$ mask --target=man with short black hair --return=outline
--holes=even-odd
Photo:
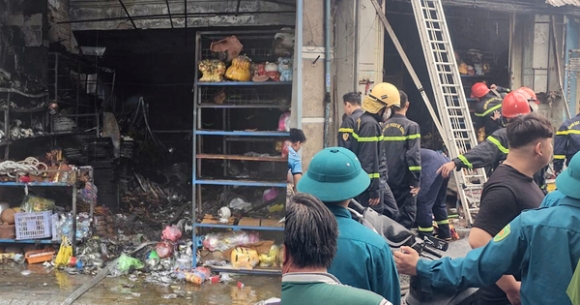
[[[294,128],[290,128],[290,145],[288,145],[288,168],[292,176],[294,188],[302,176],[302,166],[301,157],[298,153],[302,145],[306,140],[305,134],[302,130]]]
[[[286,208],[286,219],[284,241],[284,254],[281,305],[315,305],[322,304],[345,305],[355,304],[366,305],[393,305],[379,295],[370,291],[342,285],[333,275],[327,272],[336,253],[337,249],[338,226],[335,218],[319,199],[309,194],[297,194],[292,199],[293,204]]]
[[[375,232],[353,219],[348,207],[351,200],[365,191],[370,183],[370,178],[353,152],[345,148],[339,147],[330,147],[318,152],[312,159],[308,170],[297,186],[298,192],[311,194],[321,200],[333,214],[338,224],[339,233],[338,240],[338,251],[328,271],[339,279],[343,284],[372,291],[382,296],[394,304],[400,304],[400,287],[398,274],[393,261],[392,251],[384,238]],[[333,304],[330,302],[323,302],[319,304]],[[355,302],[351,304],[359,304]]]
[[[352,150],[351,141],[353,132],[355,127],[355,123],[360,117],[364,112],[361,106],[361,98],[360,93],[356,92],[350,92],[343,95],[343,101],[345,116],[340,127],[338,131],[338,146],[348,148],[346,149]]]
[[[542,190],[534,182],[533,178],[534,174],[550,162],[553,150],[552,143],[553,129],[549,120],[535,113],[531,113],[525,116],[514,118],[506,130],[509,143],[509,152],[506,159],[492,174],[483,189],[479,211],[468,240],[473,248],[483,247],[511,221],[524,210],[538,208],[544,197]],[[519,285],[520,276],[505,275],[494,285],[479,289],[480,300],[479,305],[491,305],[518,304],[520,299],[519,290]]]

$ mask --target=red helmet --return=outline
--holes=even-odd
[[[537,97],[533,89],[532,89],[528,87],[522,87],[518,89],[516,89],[522,91],[529,97],[529,101],[532,101],[537,103],[537,104],[539,103],[537,99]]]
[[[486,84],[482,82],[476,82],[471,88],[471,98],[481,98],[490,92],[490,90]]]
[[[508,118],[512,118],[516,117],[520,115],[526,115],[531,112],[530,105],[528,101],[528,97],[525,93],[520,90],[516,90],[511,92],[504,97],[502,104],[502,116]]]

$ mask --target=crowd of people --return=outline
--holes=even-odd
[[[475,128],[482,128],[486,136],[475,148],[451,160],[441,152],[422,148],[419,125],[405,117],[410,105],[407,95],[390,83],[379,83],[363,99],[358,93],[348,93],[343,97],[346,114],[338,134],[338,146],[323,149],[312,158],[308,170],[295,179],[295,193],[286,208],[282,289],[282,305],[329,304],[402,304],[399,274],[415,276],[428,291],[447,290],[460,290],[470,287],[478,287],[476,304],[506,305],[511,304],[580,304],[580,146],[580,114],[563,123],[556,132],[549,120],[538,113],[536,95],[528,87],[511,91],[495,86],[489,88],[476,84],[472,94],[477,98]],[[486,168],[491,174],[482,192],[480,208],[468,238],[472,250],[463,258],[431,260],[424,259],[411,247],[392,249],[383,236],[354,219],[348,208],[352,200],[395,220],[408,229],[416,227],[419,236],[434,236],[450,241],[451,234],[445,201],[450,173],[465,168]],[[547,194],[545,172],[552,160],[555,168],[557,190]]]

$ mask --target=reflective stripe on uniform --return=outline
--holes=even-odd
[[[496,145],[498,149],[502,152],[506,154],[509,153],[509,149],[504,147],[499,140],[492,136],[488,136],[487,140]]]
[[[473,167],[473,166],[463,155],[459,155],[458,158],[459,159],[461,160],[468,169],[472,169]]]
[[[359,142],[378,142],[382,140],[382,136],[380,137],[372,136],[374,137],[361,137],[357,134],[354,131],[352,134],[355,139]]]
[[[449,220],[447,218],[446,220],[436,221],[437,224],[442,225],[449,224]]]
[[[486,110],[484,113],[480,114],[479,113],[475,113],[476,116],[478,116],[482,117],[488,115],[494,111],[495,111],[502,107],[501,103],[499,104],[494,106]]]
[[[421,170],[421,166],[409,166],[409,170],[412,171],[419,171]]]
[[[420,232],[433,232],[433,227],[420,227],[419,225],[418,230]]]
[[[380,179],[380,174],[378,173],[372,173],[368,174],[369,178],[373,179],[374,178],[378,179],[379,177]]]
[[[384,136],[382,137],[382,141],[404,141],[412,139],[420,139],[421,135],[419,134],[410,134],[412,135],[402,136]]]
[[[339,128],[338,132],[345,133],[353,133],[354,131],[354,129],[350,128]]]
[[[554,158],[556,160],[565,160],[566,158],[566,156],[564,155],[554,155],[553,159]]]
[[[572,130],[557,131],[556,134],[558,136],[564,136],[572,134],[579,135],[580,135],[580,130],[574,130],[570,129]]]

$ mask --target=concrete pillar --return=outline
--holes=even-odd
[[[383,81],[383,72],[384,33],[382,25],[370,0],[335,0],[332,19],[333,39],[331,54],[332,58],[331,85],[332,99],[329,132],[329,145],[336,145],[336,134],[343,115],[342,97],[345,93],[353,91],[365,92],[367,80],[374,84]],[[302,151],[303,167],[307,168],[313,155],[323,148],[324,124],[324,104],[323,100],[325,87],[324,64],[324,1],[304,1],[303,25],[302,70],[303,68],[302,94],[294,100],[302,100],[302,118],[294,118],[302,121],[302,127],[308,140]],[[319,55],[319,60],[312,64]]]
[[[323,139],[324,107],[323,100],[325,87],[324,64],[324,1],[304,1],[303,23],[302,70],[302,94],[294,99],[302,102],[302,118],[295,118],[302,121],[302,128],[307,138],[307,142],[303,147],[302,151],[303,169],[307,169],[311,159],[314,154],[323,148]],[[320,57],[314,65],[313,63],[319,55]]]

